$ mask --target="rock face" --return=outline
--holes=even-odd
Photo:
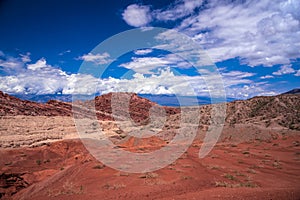
[[[21,176],[25,174],[17,173],[4,173],[0,174],[0,199],[5,197],[14,195],[15,194],[20,190],[29,186],[29,184],[24,180],[25,179]]]
[[[149,120],[149,113],[151,108],[154,107],[160,108],[165,110],[166,115],[168,116],[179,113],[180,109],[176,108],[160,106],[153,102],[147,99],[140,97],[134,93],[111,93],[95,97],[95,105],[96,111],[101,111],[97,113],[98,119],[104,118],[103,113],[107,113],[111,114],[111,120],[116,117],[122,118],[123,117],[132,118],[134,122],[143,124]]]
[[[71,107],[72,107],[70,103],[66,103],[54,100],[49,100],[46,104],[42,104],[34,102],[24,100],[11,96],[0,91],[0,116],[11,115],[15,116],[16,115],[40,116],[71,116]]]

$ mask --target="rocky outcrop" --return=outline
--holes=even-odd
[[[70,103],[66,103],[54,100],[50,100],[45,104],[38,103],[30,101],[24,100],[11,96],[0,91],[0,116],[11,115],[13,116],[18,115],[39,116],[71,116],[71,107],[72,107]]]

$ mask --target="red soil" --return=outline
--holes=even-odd
[[[3,199],[63,199],[126,199],[130,200],[153,199],[271,199],[300,199],[300,177],[299,168],[300,156],[299,137],[289,136],[290,137],[279,138],[268,143],[260,141],[235,145],[228,143],[218,143],[211,153],[203,159],[198,159],[198,152],[201,144],[195,141],[188,151],[184,154],[174,163],[164,168],[154,172],[143,174],[131,174],[120,172],[103,165],[90,155],[79,140],[66,140],[35,148],[1,149],[0,172],[0,192]],[[155,144],[142,142],[140,146],[135,146],[133,141],[127,141],[127,150],[137,148],[146,150]]]

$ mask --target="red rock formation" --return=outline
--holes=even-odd
[[[45,104],[38,103],[25,100],[22,100],[18,98],[11,96],[0,91],[0,116],[9,115],[19,115],[40,116],[71,116],[71,104],[53,100],[50,101]]]
[[[11,115],[13,116],[18,115],[41,116],[72,116],[74,111],[77,117],[86,116],[93,116],[94,114],[91,108],[95,108],[98,119],[103,120],[112,120],[118,117],[122,118],[122,116],[126,112],[124,104],[129,102],[124,101],[123,97],[130,97],[129,106],[129,113],[135,122],[139,123],[146,122],[149,117],[149,109],[156,104],[147,99],[139,97],[137,94],[131,93],[114,93],[114,103],[115,109],[120,116],[112,116],[112,110],[111,106],[112,102],[112,93],[107,94],[100,96],[95,97],[95,99],[91,101],[80,102],[76,102],[73,106],[76,105],[72,112],[72,104],[55,100],[51,100],[44,104],[20,99],[9,95],[4,93],[0,91],[0,116]],[[180,110],[177,108],[165,107],[161,107],[165,109],[167,114],[169,115],[178,113]]]

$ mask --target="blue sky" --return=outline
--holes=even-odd
[[[80,1],[56,0],[32,1],[5,0],[0,2],[0,90],[12,94],[73,94],[75,81],[84,82],[86,86],[78,92],[83,94],[102,93],[124,91],[148,94],[168,94],[177,93],[181,95],[190,96],[184,88],[191,87],[195,90],[197,95],[208,95],[205,85],[200,73],[188,63],[176,55],[158,48],[152,49],[138,49],[128,52],[112,62],[101,77],[94,77],[90,74],[78,73],[82,63],[100,66],[111,62],[111,56],[109,51],[103,52],[92,51],[98,44],[119,33],[135,28],[163,27],[186,35],[196,42],[216,65],[223,79],[226,95],[231,98],[243,99],[258,95],[275,95],[300,86],[300,13],[300,2],[296,0],[267,0],[223,1],[210,0],[142,1],[115,1],[111,3],[107,1]],[[115,45],[115,49],[122,48]]]

